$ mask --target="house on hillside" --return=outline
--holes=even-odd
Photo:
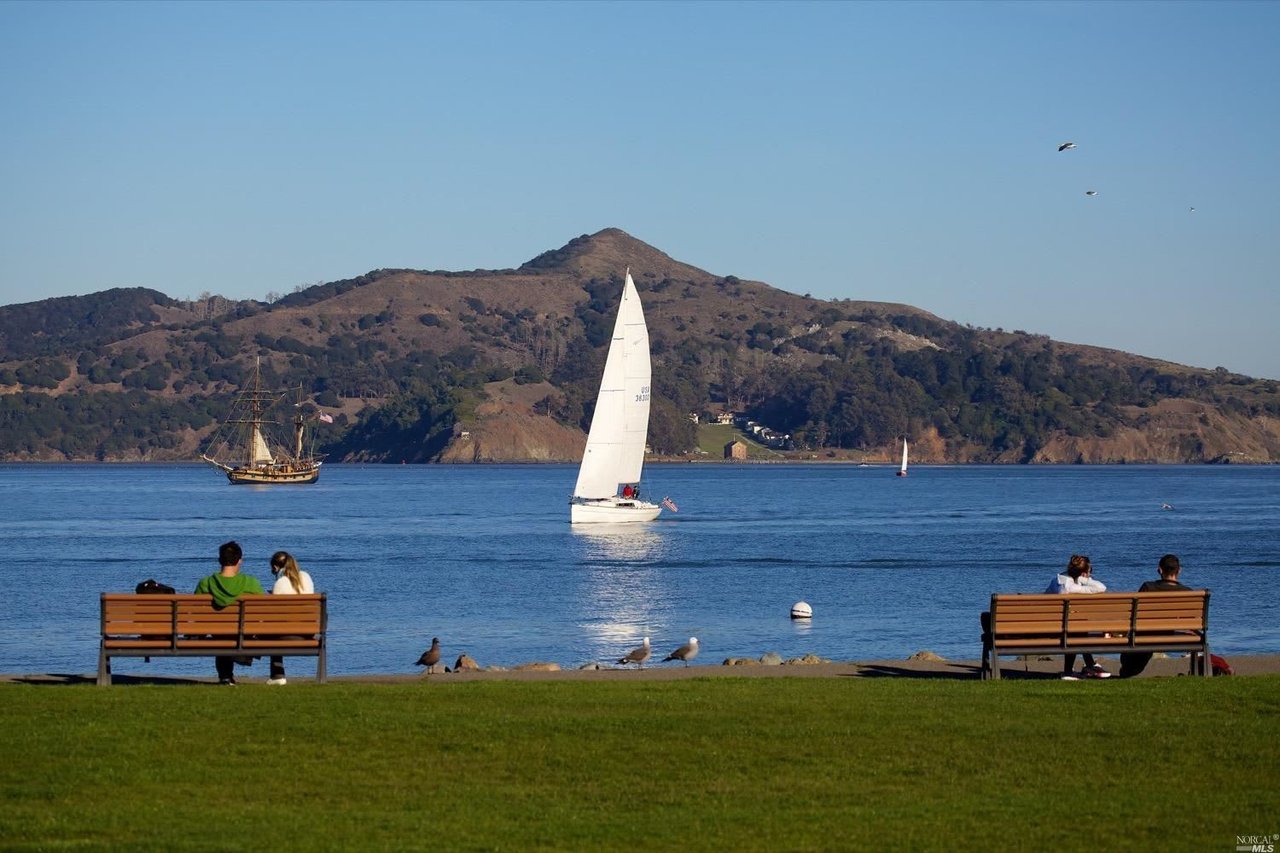
[[[747,445],[742,441],[736,438],[724,446],[724,459],[738,461],[747,459]]]

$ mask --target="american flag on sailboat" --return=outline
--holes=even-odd
[[[661,501],[661,505],[674,513],[678,512],[678,508],[675,502],[668,497],[664,497]]]

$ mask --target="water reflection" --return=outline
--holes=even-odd
[[[580,569],[575,587],[580,628],[592,657],[606,661],[615,659],[638,644],[644,636],[654,636],[666,621],[670,603],[670,593],[663,584],[662,560],[667,546],[662,533],[643,525],[619,524],[572,528]]]
[[[570,529],[579,545],[581,557],[585,560],[599,559],[633,561],[650,560],[657,556],[663,544],[662,534],[646,525],[631,523],[575,525]]]

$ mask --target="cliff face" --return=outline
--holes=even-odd
[[[438,460],[443,463],[469,463],[578,462],[582,457],[586,438],[583,432],[564,426],[548,416],[534,413],[535,406],[553,387],[545,383],[521,385],[510,380],[486,385],[487,399],[476,407],[475,416],[462,427],[456,428],[452,439]]]

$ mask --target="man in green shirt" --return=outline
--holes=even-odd
[[[256,577],[239,574],[243,555],[241,547],[234,540],[220,545],[219,552],[220,572],[201,578],[195,589],[195,594],[210,594],[216,607],[223,608],[230,604],[243,594],[263,594],[263,590]],[[234,669],[235,658],[231,656],[217,656],[215,662],[219,683],[226,686],[235,686]]]

